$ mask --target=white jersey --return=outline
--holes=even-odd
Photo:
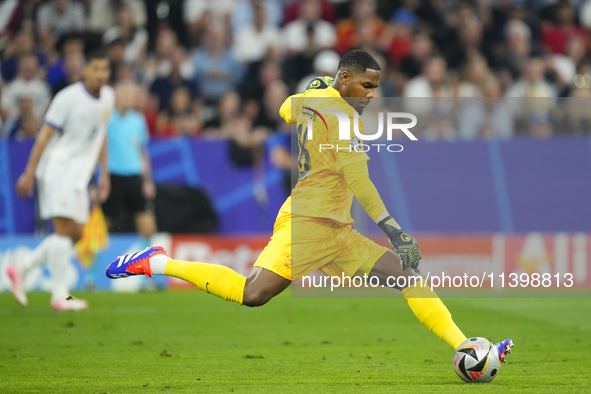
[[[56,129],[49,141],[40,159],[36,172],[36,177],[49,185],[67,185],[73,189],[82,190],[86,189],[96,167],[101,148],[106,137],[108,121],[115,104],[115,92],[110,86],[102,86],[99,97],[91,95],[83,82],[78,82],[60,91],[52,101],[45,117],[45,122]]]

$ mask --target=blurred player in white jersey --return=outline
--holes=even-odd
[[[83,309],[87,307],[86,301],[78,299],[69,300],[69,290],[65,274],[74,251],[74,244],[81,238],[84,225],[88,220],[90,204],[88,192],[88,185],[99,160],[101,168],[99,182],[99,198],[104,202],[110,191],[110,182],[106,157],[106,134],[109,118],[114,106],[115,97],[113,89],[106,85],[110,75],[109,60],[104,52],[96,51],[89,56],[83,71],[84,80],[69,86],[58,93],[53,100],[46,114],[43,125],[30,154],[26,169],[17,181],[16,190],[21,197],[32,196],[36,180],[41,219],[53,219],[54,233],[45,238],[26,260],[16,262],[8,266],[7,271],[12,283],[12,291],[18,302],[26,306],[27,301],[23,279],[32,268],[45,264],[51,275],[51,306],[56,309]]]

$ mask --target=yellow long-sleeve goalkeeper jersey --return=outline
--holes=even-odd
[[[299,179],[291,195],[283,205],[281,211],[290,212],[294,215],[331,219],[342,225],[354,224],[350,214],[353,195],[347,184],[343,170],[345,166],[370,160],[366,153],[354,151],[353,147],[361,143],[353,133],[354,116],[357,111],[347,103],[335,88],[329,87],[325,89],[312,89],[290,97],[284,102],[280,110],[280,115],[290,125],[295,124],[297,130],[299,151],[298,160]],[[320,113],[326,110],[340,110],[348,116],[350,124],[348,139],[339,139],[339,121],[335,114]],[[313,130],[312,138],[308,138],[308,119],[312,119]],[[362,119],[358,119],[358,130],[363,133]]]

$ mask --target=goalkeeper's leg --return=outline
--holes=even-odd
[[[114,279],[136,275],[145,275],[150,278],[154,275],[167,275],[185,280],[195,285],[200,289],[224,299],[248,306],[261,306],[288,287],[291,282],[269,270],[255,266],[248,277],[239,274],[227,267],[220,265],[196,262],[188,262],[170,259],[162,247],[151,247],[139,252],[127,254],[119,257],[109,265],[106,271],[108,277]]]
[[[466,337],[456,325],[453,321],[450,313],[435,292],[426,286],[426,282],[421,279],[419,272],[412,269],[402,270],[398,256],[391,251],[388,251],[376,262],[369,275],[378,277],[381,285],[398,288],[402,293],[409,306],[417,317],[427,328],[444,341],[455,350],[462,342],[466,340]],[[398,283],[405,283],[406,287],[400,288],[393,286],[393,280],[388,281],[388,277],[393,278],[397,278],[401,276],[406,277],[405,281],[400,280]]]

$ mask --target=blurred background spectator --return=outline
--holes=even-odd
[[[103,38],[103,43],[108,44],[117,39],[122,40],[125,44],[125,49],[123,59],[127,64],[142,63],[144,58],[148,39],[148,33],[142,28],[137,26],[133,18],[132,11],[130,8],[122,7],[117,14],[116,24],[105,31]]]
[[[265,56],[272,57],[274,56],[268,52],[277,53],[280,49],[280,31],[278,27],[267,21],[266,9],[259,4],[255,6],[253,20],[243,28],[234,32],[234,52],[238,61],[245,63],[249,63],[261,61]]]
[[[18,77],[6,85],[2,92],[0,104],[0,114],[3,120],[13,117],[19,116],[19,108],[23,99],[27,98],[31,100],[31,113],[36,119],[41,120],[49,104],[51,96],[48,85],[40,76],[37,57],[33,54],[23,55],[19,60],[18,67]]]
[[[235,88],[241,80],[243,72],[243,67],[229,48],[229,39],[227,29],[222,25],[217,23],[212,25],[206,33],[205,42],[203,46],[196,50],[192,58],[195,71],[194,76],[195,85],[200,86],[205,101],[209,104],[214,104],[226,92]]]
[[[126,9],[130,10],[134,26],[140,28],[145,26],[147,21],[145,6],[141,0],[93,0],[90,5],[90,25],[91,29],[99,33],[103,33],[116,24],[118,14],[122,9]]]
[[[64,34],[81,31],[87,27],[87,20],[86,13],[82,4],[74,0],[52,0],[43,3],[39,8],[37,15],[37,22],[36,27],[38,30],[39,41],[47,53],[51,52],[55,44]]]
[[[591,1],[427,0],[176,0],[168,2],[132,0],[25,0],[0,3],[0,70],[2,94],[0,109],[4,137],[26,136],[41,121],[50,97],[66,86],[80,80],[84,52],[105,45],[112,63],[111,84],[131,79],[138,84],[138,102],[151,134],[158,137],[229,138],[247,153],[235,163],[252,163],[252,152],[285,126],[275,113],[279,102],[287,95],[300,92],[312,76],[334,75],[340,54],[357,47],[371,52],[383,67],[380,94],[414,98],[431,98],[416,109],[426,117],[433,116],[428,138],[438,139],[509,138],[514,135],[543,136],[558,134],[589,134],[591,126],[582,108],[559,100],[564,97],[588,98],[591,85]],[[543,97],[547,100],[511,109],[512,122],[507,123],[507,106],[496,100],[450,103],[458,108],[455,119],[443,104],[445,97]]]
[[[193,80],[186,77],[187,72],[183,72],[184,61],[186,56],[184,50],[180,47],[173,47],[171,52],[169,53],[166,65],[163,65],[159,74],[150,85],[150,91],[157,102],[158,106],[161,111],[170,107],[172,94],[175,89],[183,87],[188,90],[191,100],[196,100],[198,96],[197,88]]]
[[[364,37],[373,42],[377,41],[384,31],[386,23],[376,15],[377,5],[375,0],[353,0],[351,3],[351,10],[350,17],[340,22],[336,26],[337,41],[335,49],[342,54],[356,48],[361,47],[362,42]]]

